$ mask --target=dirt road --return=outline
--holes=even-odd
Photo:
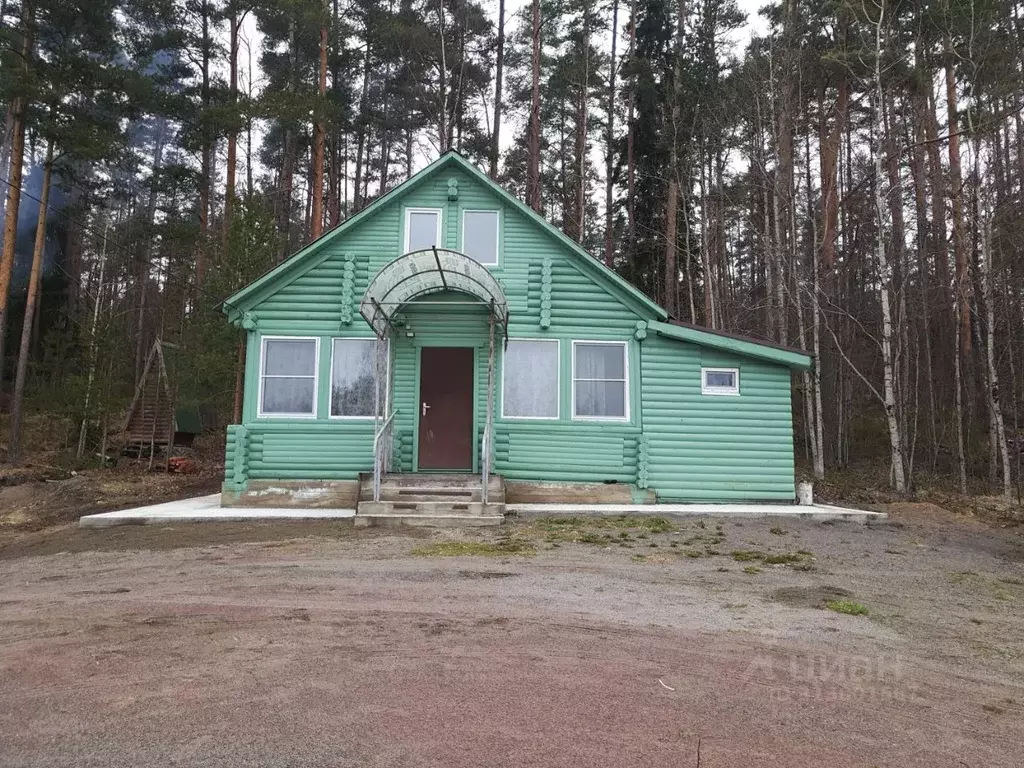
[[[880,526],[753,521],[667,525],[542,521],[509,525],[499,532],[376,533],[338,526],[231,526],[48,531],[20,537],[0,547],[0,766],[698,766],[736,766],[1018,766],[1024,763],[1024,540],[1020,532],[930,521]]]

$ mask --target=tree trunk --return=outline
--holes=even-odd
[[[14,117],[13,104],[5,108],[5,120],[3,128],[3,132],[0,136],[0,173],[6,179],[10,162],[12,146]],[[7,195],[4,193],[0,195],[0,221],[4,221],[6,210]]]
[[[493,117],[493,129],[490,144],[489,173],[490,179],[497,179],[500,150],[500,132],[503,106],[502,102],[505,36],[504,28],[505,14],[505,0],[498,0],[498,23],[495,74],[495,99]]]
[[[578,242],[582,242],[585,235],[587,152],[588,116],[589,96],[590,38],[589,13],[585,8],[584,13],[583,33],[581,46],[584,63],[582,81],[579,86],[575,132],[575,188],[573,198],[573,211],[570,236]]]
[[[529,206],[539,213],[541,212],[540,171],[540,71],[541,45],[541,23],[540,0],[532,0],[532,48],[531,71],[531,101],[528,146],[528,159],[526,201]]]
[[[369,85],[371,77],[371,45],[368,37],[366,43],[366,48],[364,56],[363,75],[359,105],[359,118],[356,124],[357,128],[356,153],[353,183],[353,190],[352,211],[355,212],[361,209],[362,205],[361,191],[362,187],[364,147],[366,143],[368,99]]]
[[[233,111],[230,118],[230,125],[227,136],[226,180],[225,189],[223,231],[223,243],[226,250],[232,219],[236,193],[237,139],[238,135],[237,114]],[[236,0],[230,0],[228,17],[229,29],[229,98],[232,110],[236,110],[238,102],[238,76],[239,24]]]
[[[635,256],[636,231],[635,200],[636,174],[635,149],[636,74],[630,80],[628,100],[627,155],[627,206],[628,254],[630,262],[634,262]],[[636,36],[637,0],[632,0],[629,27],[629,60],[635,56]]]
[[[838,204],[837,173],[841,133],[846,120],[849,96],[849,85],[845,76],[839,81],[833,124],[826,134],[826,122],[822,118],[819,154],[820,158],[822,201],[822,222],[821,261],[823,267],[829,271],[834,268],[836,252],[835,246],[837,226]],[[822,98],[822,108],[824,111],[824,98]]]
[[[17,226],[21,194],[21,186],[24,158],[25,127],[28,98],[20,88],[13,98],[10,107],[12,118],[12,133],[10,163],[7,179],[7,200],[4,223],[2,251],[0,251],[0,382],[3,382],[7,314],[10,288],[14,263]],[[20,67],[22,78],[28,79],[33,52],[35,28],[35,6],[33,0],[24,0],[21,10],[20,33],[22,38]]]
[[[883,49],[883,26],[887,21],[885,0],[881,1],[875,32],[875,55],[871,118],[871,152],[874,164],[874,210],[877,226],[875,253],[879,275],[878,280],[882,319],[883,402],[889,435],[893,484],[896,492],[903,495],[906,491],[903,444],[896,402],[893,338],[894,332],[890,293],[893,281],[892,270],[886,250],[885,204],[882,142],[884,97],[881,76],[881,57]]]
[[[671,317],[676,317],[678,313],[677,301],[678,297],[678,285],[679,279],[677,261],[677,223],[678,201],[678,182],[674,172],[670,170],[667,184],[665,210],[664,272],[664,297],[663,304],[666,311]]]
[[[953,239],[956,273],[956,300],[959,305],[960,339],[960,354],[965,358],[970,355],[972,348],[970,298],[970,279],[968,269],[967,239],[965,230],[962,191],[963,184],[962,177],[956,81],[951,42],[947,36],[945,74],[948,121],[947,126],[948,138],[950,192],[953,216]]]
[[[195,261],[195,283],[197,292],[201,292],[205,281],[207,254],[207,241],[209,221],[212,178],[212,140],[209,127],[204,124],[201,128],[202,135],[201,144],[201,164],[198,208],[199,230]],[[211,10],[208,0],[203,1],[202,12],[201,88],[200,92],[202,107],[204,113],[209,109],[211,101],[210,78],[211,41],[209,25]]]
[[[981,271],[983,298],[986,311],[986,353],[989,407],[993,418],[995,430],[995,439],[999,454],[1002,458],[1002,490],[1004,501],[1008,504],[1012,503],[1011,473],[1006,434],[1001,404],[998,373],[995,356],[995,314],[991,272],[991,219],[986,215],[981,223]]]
[[[33,323],[45,248],[46,226],[54,147],[52,138],[48,143],[44,170],[29,282],[27,291],[11,409],[11,415],[8,450],[8,460],[14,464],[20,456],[24,398]]]
[[[612,7],[611,36],[611,50],[609,64],[609,72],[607,108],[606,144],[605,214],[604,263],[610,269],[614,267],[614,220],[613,213],[614,191],[614,163],[616,95],[616,85],[617,63],[616,50],[618,30],[618,16],[619,0],[613,0]]]
[[[327,76],[328,50],[328,25],[327,8],[324,7],[319,39],[318,102],[316,110],[317,115],[314,127],[312,160],[311,211],[310,239],[316,239],[323,233],[323,211],[324,152],[326,130],[324,116]]]

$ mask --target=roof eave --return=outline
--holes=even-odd
[[[797,370],[810,370],[813,364],[813,355],[761,344],[753,340],[745,340],[721,335],[692,328],[674,325],[657,321],[652,321],[647,324],[650,329],[663,336],[781,365]]]

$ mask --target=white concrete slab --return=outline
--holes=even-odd
[[[297,520],[317,520],[350,519],[355,516],[355,509],[327,508],[280,508],[220,507],[220,493],[206,496],[129,509],[83,516],[79,521],[81,527],[106,527],[130,524],[157,524],[203,522],[267,522]]]
[[[862,523],[887,519],[887,514],[819,504],[806,506],[774,504],[508,504],[505,511],[523,518],[554,515],[593,515],[600,516],[641,515],[676,517],[698,516],[713,517],[794,517],[817,520],[845,520]],[[104,527],[135,524],[159,524],[205,522],[261,522],[311,520],[339,520],[355,518],[355,509],[322,508],[220,507],[220,493],[206,496],[129,509],[83,516],[78,523],[83,527]]]
[[[506,512],[525,517],[564,515],[594,515],[601,516],[642,515],[676,517],[793,517],[816,520],[845,520],[862,523],[885,520],[888,516],[884,513],[850,509],[830,505],[756,504],[725,503],[719,504],[547,504],[524,503],[506,505]]]

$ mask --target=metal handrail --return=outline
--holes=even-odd
[[[482,485],[482,501],[485,506],[488,502],[489,477],[491,469],[491,451],[492,425],[488,419],[483,432],[481,451]]]
[[[380,428],[376,431],[373,444],[374,462],[373,493],[374,502],[380,501],[382,475],[390,470],[390,465],[392,446],[392,425],[395,412],[392,412],[385,420]]]

